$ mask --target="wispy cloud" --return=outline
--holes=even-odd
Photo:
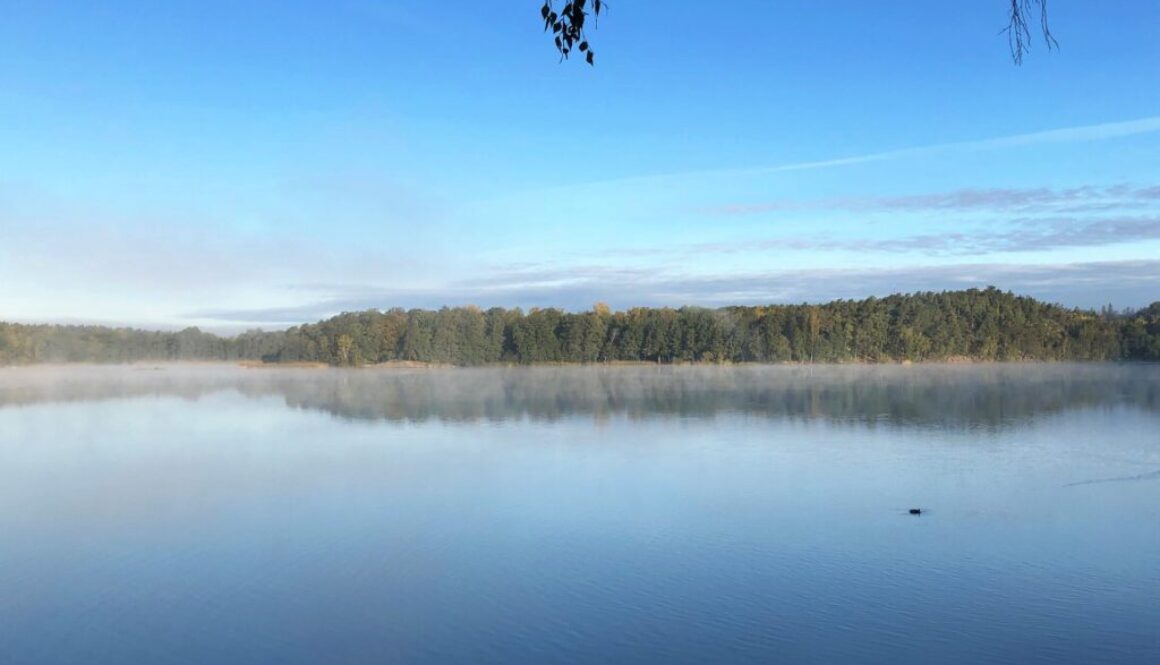
[[[1109,186],[1087,186],[1057,189],[1045,187],[1033,188],[991,188],[981,189],[967,188],[950,191],[898,196],[862,197],[838,197],[808,200],[784,200],[756,203],[726,204],[700,207],[696,211],[709,215],[744,215],[775,212],[793,212],[827,210],[855,212],[994,211],[1039,212],[1082,212],[1145,208],[1160,204],[1160,186],[1142,187],[1120,184]]]
[[[482,306],[554,306],[574,310],[588,309],[594,302],[605,301],[619,308],[642,305],[663,306],[812,302],[886,295],[890,293],[995,286],[1070,306],[1095,307],[1112,301],[1116,306],[1141,306],[1160,297],[1160,260],[1026,265],[997,263],[870,269],[823,268],[710,275],[683,275],[665,271],[611,271],[601,266],[565,268],[544,267],[495,270],[486,285],[455,283],[420,291],[363,286],[346,288],[332,296],[292,308],[198,311],[190,317],[276,326],[321,319],[341,312],[393,307],[433,307],[472,303]]]
[[[750,174],[808,170],[887,160],[918,155],[956,151],[971,151],[992,150],[1041,144],[1087,142],[1114,139],[1144,134],[1160,132],[1160,115],[1132,120],[1078,126],[984,139],[943,143],[831,159],[729,171],[736,174]]]
[[[1160,115],[1136,119],[1062,128],[974,140],[939,143],[869,153],[754,167],[715,169],[635,176],[604,181],[586,183],[586,186],[625,185],[662,182],[668,180],[752,176],[833,168],[854,165],[881,162],[910,157],[960,152],[987,151],[1046,144],[1077,143],[1108,140],[1160,132]]]
[[[1095,247],[1160,239],[1160,216],[1085,219],[1073,217],[1015,219],[1008,228],[998,230],[986,228],[939,233],[919,234],[887,239],[838,239],[815,236],[767,239],[732,243],[715,243],[692,246],[683,250],[686,255],[710,253],[733,253],[753,251],[794,250],[868,252],[889,253],[916,253],[934,256],[963,256],[1048,250],[1072,247]]]
[[[77,202],[62,202],[43,196],[16,197],[0,183],[0,285],[25,283],[65,291],[83,285],[92,292],[129,293],[152,303],[177,292],[187,299],[204,293],[221,295],[250,287],[284,283],[286,279],[351,280],[423,278],[447,272],[439,267],[445,247],[440,240],[441,208],[400,185],[391,188],[386,180],[318,177],[297,179],[286,184],[299,193],[298,202],[305,201],[317,211],[335,206],[335,201],[357,199],[366,211],[356,221],[336,214],[327,234],[306,234],[291,215],[272,210],[251,227],[237,223],[246,216],[144,208],[125,212],[114,207]],[[399,248],[396,239],[403,218],[411,220],[407,241],[423,247],[423,253]]]

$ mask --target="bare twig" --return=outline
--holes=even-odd
[[[1047,0],[1010,0],[1009,17],[1008,25],[1002,32],[1007,34],[1012,58],[1017,65],[1022,64],[1024,55],[1029,52],[1032,39],[1028,16],[1038,8],[1040,18],[1039,22],[1041,31],[1048,50],[1058,49],[1058,43],[1049,29]]]

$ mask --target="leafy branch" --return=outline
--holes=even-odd
[[[584,30],[588,16],[592,16],[594,25],[598,20],[600,14],[607,11],[607,4],[601,0],[594,0],[590,3],[586,0],[568,0],[558,14],[555,10],[553,0],[545,0],[541,10],[545,33],[550,30],[554,35],[554,42],[562,60],[567,59],[574,49],[585,54],[585,60],[589,65],[594,65],[594,54],[589,45]],[[591,7],[591,14],[586,10]]]

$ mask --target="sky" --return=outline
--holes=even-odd
[[[1049,21],[1061,48],[1049,52],[1037,36],[1022,66],[1013,65],[1004,34],[1006,0],[912,3],[797,0],[614,2],[589,35],[597,65],[560,61],[539,22],[539,0],[484,3],[418,0],[76,2],[0,0],[0,321],[102,323],[171,329],[194,325],[210,330],[276,329],[356,309],[456,305],[587,308],[597,301],[623,307],[815,302],[903,292],[994,286],[1073,307],[1141,307],[1160,296],[1160,2],[1052,0]]]

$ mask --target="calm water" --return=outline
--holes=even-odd
[[[0,369],[0,663],[172,663],[1160,663],[1160,366],[1051,365],[851,368],[603,368],[421,371],[253,370],[216,367]]]

